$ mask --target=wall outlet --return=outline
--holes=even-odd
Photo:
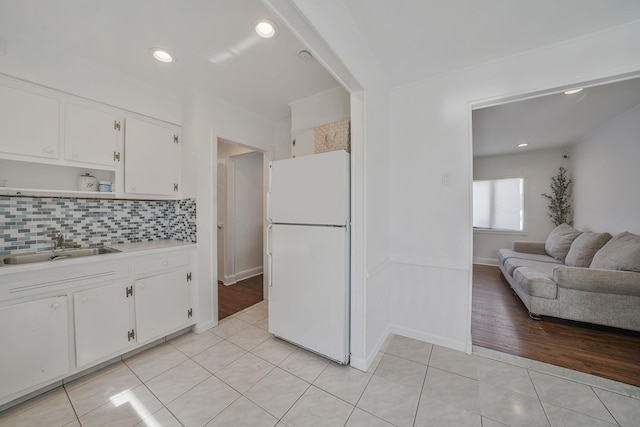
[[[441,182],[442,186],[450,186],[451,172],[443,172],[441,176]]]

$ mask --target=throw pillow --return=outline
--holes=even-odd
[[[606,244],[612,237],[609,233],[582,232],[573,242],[565,259],[565,264],[568,266],[583,267],[589,267],[596,252]]]
[[[564,262],[566,256],[573,242],[581,233],[581,232],[567,224],[561,224],[552,230],[545,242],[545,250],[549,256],[561,261]]]
[[[628,232],[624,232],[617,235],[610,240],[595,254],[592,262],[589,268],[599,269],[618,270],[640,272],[640,236]]]

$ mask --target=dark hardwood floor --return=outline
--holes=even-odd
[[[585,373],[599,376],[640,387],[640,333],[550,318],[545,318],[540,322],[530,319],[525,307],[495,266],[474,265],[473,272],[472,318],[471,331],[473,344],[482,347],[547,363]]]
[[[240,281],[232,285],[226,286],[220,282],[218,284],[218,298],[219,320],[229,316],[259,302],[263,300],[263,274]]]

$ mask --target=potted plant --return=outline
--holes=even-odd
[[[567,171],[564,167],[560,167],[558,174],[552,177],[550,186],[552,194],[543,193],[542,196],[546,198],[549,202],[549,211],[548,215],[556,226],[565,223],[572,225],[573,221],[569,219],[571,211],[570,197],[571,193],[570,188],[572,181],[567,175]]]

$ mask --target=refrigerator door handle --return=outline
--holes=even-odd
[[[268,261],[267,265],[268,271],[268,287],[272,287],[272,283],[273,261],[271,245],[271,236],[273,224],[269,224],[267,228],[267,243],[266,241],[267,250],[266,250]]]

